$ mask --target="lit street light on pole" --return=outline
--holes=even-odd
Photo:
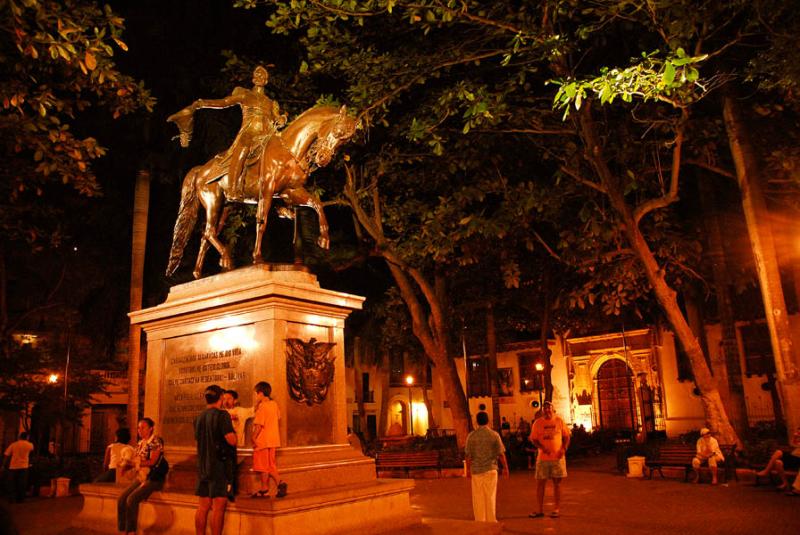
[[[542,403],[542,391],[544,387],[544,373],[543,375],[544,365],[540,362],[536,362],[535,367],[536,371],[539,376],[538,386],[539,388],[539,406],[541,409]]]
[[[414,383],[414,379],[412,375],[408,375],[405,380],[408,386],[409,409],[410,423],[410,433],[408,434],[414,435],[413,422],[413,410],[412,397],[412,393],[411,389]]]

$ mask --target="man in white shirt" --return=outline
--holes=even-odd
[[[696,447],[696,454],[692,462],[697,484],[700,482],[699,468],[703,462],[707,462],[712,475],[712,485],[716,485],[718,481],[717,478],[717,463],[724,461],[724,457],[721,451],[717,440],[711,435],[711,431],[707,428],[702,428],[700,432],[700,437],[697,442]]]
[[[237,436],[237,447],[245,447],[246,421],[254,416],[254,412],[253,408],[246,408],[238,405],[238,393],[234,390],[225,390],[222,396],[222,408],[230,414],[234,429]]]
[[[496,523],[496,496],[498,477],[498,467],[502,470],[502,474],[508,479],[509,472],[505,454],[505,449],[500,435],[488,427],[489,419],[487,412],[480,411],[477,415],[476,420],[479,427],[468,435],[465,448],[465,454],[467,477],[471,479],[472,501],[475,521]]]
[[[18,440],[10,444],[5,451],[5,461],[8,465],[14,490],[14,500],[19,503],[23,502],[27,493],[29,469],[30,466],[29,457],[34,448],[33,444],[27,440],[28,436],[28,432],[21,432]]]

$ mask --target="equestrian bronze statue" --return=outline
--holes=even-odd
[[[225,218],[221,216],[225,202],[256,203],[256,237],[252,255],[254,264],[263,262],[261,246],[267,223],[267,217],[273,198],[280,198],[286,204],[279,211],[282,216],[293,217],[293,206],[308,206],[318,213],[320,234],[317,244],[326,250],[329,246],[328,224],[319,198],[304,187],[309,174],[315,169],[327,165],[339,147],[354,135],[359,121],[347,114],[346,107],[318,106],[303,112],[282,130],[278,131],[286,122],[286,116],[280,114],[279,106],[263,93],[268,77],[266,69],[258,66],[253,73],[253,90],[237,87],[230,96],[220,99],[201,99],[167,119],[178,126],[182,146],[187,146],[191,137],[194,110],[205,108],[217,109],[239,105],[242,109],[242,125],[231,147],[204,164],[191,169],[184,178],[180,203],[166,275],[172,275],[178,267],[197,218],[198,202],[205,209],[206,221],[193,274],[195,278],[200,278],[204,259],[209,247],[213,246],[220,254],[220,265],[224,271],[233,269],[230,249],[217,237]]]

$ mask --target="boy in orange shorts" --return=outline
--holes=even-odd
[[[252,437],[253,447],[253,469],[260,474],[261,489],[252,494],[253,498],[269,498],[269,478],[274,479],[277,486],[276,498],[284,497],[287,493],[287,484],[279,479],[276,457],[276,450],[280,445],[280,436],[278,424],[280,417],[280,412],[278,404],[270,398],[271,392],[270,384],[262,381],[256,384],[255,389],[256,406]]]

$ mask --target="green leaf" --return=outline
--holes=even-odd
[[[676,72],[673,64],[670,61],[666,62],[664,67],[664,71],[662,75],[662,79],[666,84],[670,85],[674,82]]]

